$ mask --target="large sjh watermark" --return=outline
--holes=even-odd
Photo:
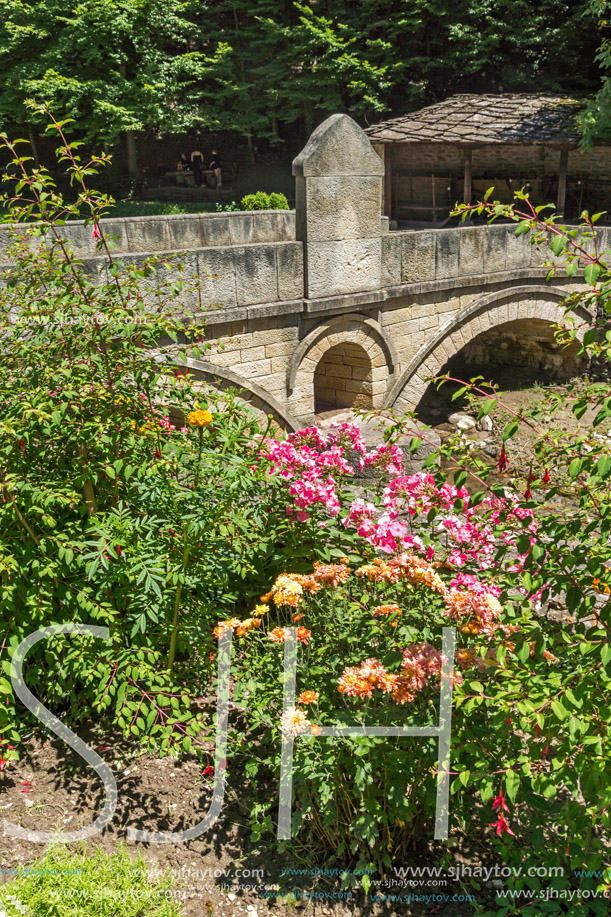
[[[4,834],[39,843],[60,842],[69,843],[91,837],[102,831],[113,818],[118,801],[116,780],[111,769],[96,752],[46,708],[25,685],[23,666],[28,652],[38,643],[51,637],[66,634],[86,635],[105,640],[110,640],[109,628],[67,623],[40,628],[19,643],[11,660],[11,679],[15,694],[43,725],[64,741],[95,770],[103,783],[106,795],[103,810],[91,825],[74,831],[59,833],[36,831],[4,821]],[[437,788],[434,839],[447,840],[448,833],[451,722],[455,643],[456,635],[455,628],[443,628],[439,713],[438,726],[402,727],[368,725],[364,726],[320,727],[319,737],[338,736],[437,737],[438,743]],[[127,827],[127,837],[131,840],[152,843],[180,843],[197,838],[211,828],[219,818],[224,800],[227,764],[228,720],[233,629],[227,627],[220,638],[217,666],[217,715],[213,795],[208,811],[202,820],[192,828],[174,832],[160,832]],[[283,734],[282,745],[277,837],[282,840],[291,838],[291,819],[295,737]],[[283,713],[295,706],[297,649],[296,628],[289,628],[284,650],[283,693]]]
[[[368,725],[362,726],[321,727],[316,734],[323,737],[336,736],[438,737],[437,791],[434,839],[446,840],[448,836],[450,752],[453,678],[453,665],[455,646],[455,628],[443,628],[439,718],[439,726],[401,727]],[[282,840],[291,839],[292,786],[295,736],[284,734],[282,743],[280,787],[277,837]],[[296,628],[289,628],[290,637],[284,643],[284,677],[283,712],[295,707],[297,646]]]

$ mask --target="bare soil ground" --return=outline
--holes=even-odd
[[[250,842],[248,787],[229,771],[229,787],[219,822],[199,839],[184,844],[154,845],[126,842],[126,826],[155,830],[178,831],[195,825],[208,810],[211,798],[211,778],[202,776],[202,767],[194,760],[158,759],[120,741],[110,744],[100,729],[81,735],[111,765],[120,791],[116,814],[106,830],[86,842],[91,849],[101,846],[110,853],[123,841],[132,855],[142,854],[151,870],[171,870],[173,895],[187,917],[279,915],[302,914],[311,917],[334,917],[386,915],[465,917],[474,913],[471,904],[458,901],[422,902],[404,900],[386,904],[367,899],[362,891],[342,892],[340,881],[330,876],[316,875],[316,868],[325,865],[308,857],[309,851],[301,849],[298,856],[277,853],[275,845],[257,847]],[[0,811],[4,820],[36,831],[71,831],[92,823],[104,804],[104,790],[94,772],[59,740],[38,735],[27,741],[24,758],[0,776]],[[44,853],[44,845],[3,835],[0,839],[0,862],[3,881],[9,878],[8,870],[29,866]],[[381,893],[395,896],[426,895],[462,896],[466,892],[459,884],[433,878],[428,886],[425,879],[414,886],[396,884],[378,889]],[[450,839],[450,847],[456,850],[456,861],[481,866],[485,853],[472,843],[457,837]],[[397,865],[437,866],[439,851],[432,846],[415,863]],[[302,869],[302,875],[282,874],[286,870]],[[492,886],[482,891],[492,901]],[[302,899],[306,892],[314,896],[308,903]]]

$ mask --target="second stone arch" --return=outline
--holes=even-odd
[[[310,331],[297,348],[288,368],[287,381],[288,403],[293,414],[304,422],[311,422],[317,414],[334,409],[381,407],[394,377],[397,361],[395,350],[386,332],[374,319],[354,312],[323,321]]]

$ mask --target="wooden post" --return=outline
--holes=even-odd
[[[568,149],[563,148],[560,153],[559,173],[558,180],[557,211],[559,216],[564,216],[565,205],[566,201],[567,174],[568,168]]]
[[[432,222],[435,223],[436,221],[436,199],[435,180],[435,176],[436,175],[432,174]]]
[[[392,179],[391,156],[391,144],[387,143],[384,146],[384,163],[385,167],[384,182],[384,215],[392,219]]]
[[[469,147],[465,149],[464,180],[463,203],[466,205],[470,205],[472,201],[472,149]]]

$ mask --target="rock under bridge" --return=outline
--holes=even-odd
[[[207,312],[208,338],[225,346],[211,348],[205,360],[191,362],[195,375],[222,385],[246,389],[246,397],[288,429],[305,425],[321,410],[371,406],[403,412],[416,409],[431,379],[460,351],[480,352],[487,339],[491,348],[513,345],[509,358],[519,366],[526,358],[533,341],[546,346],[549,358],[561,367],[567,356],[553,350],[550,328],[563,319],[562,299],[580,282],[559,276],[550,284],[545,283],[546,269],[539,266],[548,253],[528,243],[528,236],[515,237],[514,225],[469,226],[415,231],[389,231],[388,219],[381,217],[383,163],[358,125],[346,115],[334,115],[318,127],[292,166],[296,182],[296,211],[246,212],[103,220],[104,231],[116,238],[117,254],[123,262],[140,262],[147,254],[180,251],[186,273],[200,277],[199,289],[186,293],[189,307]],[[100,262],[89,230],[77,222],[61,229],[91,271]],[[7,229],[0,232],[0,263],[6,262]],[[585,324],[591,319],[585,312],[576,318]]]

